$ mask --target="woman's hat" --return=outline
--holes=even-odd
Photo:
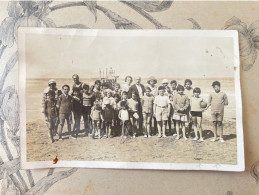
[[[150,84],[150,82],[152,79],[155,83],[156,84],[157,83],[157,79],[155,77],[151,76],[150,78],[149,76],[147,83]]]
[[[168,80],[169,79],[163,79],[162,82],[162,84],[167,83],[169,83]]]
[[[48,81],[48,86],[52,84],[56,84],[56,81],[52,79]]]

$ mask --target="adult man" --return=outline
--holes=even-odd
[[[141,101],[140,101],[141,99],[144,95],[145,90],[144,85],[141,84],[141,77],[137,76],[139,77],[135,77],[135,84],[132,85],[129,89],[128,93],[128,97],[130,98],[132,97],[132,93],[136,93],[134,94],[137,96],[137,100],[139,103],[138,102],[139,109],[138,107],[139,123],[139,129],[142,129],[143,119],[142,110]]]
[[[72,77],[72,78],[74,82],[73,86],[72,87],[72,93],[71,93],[73,96],[73,91],[76,87],[80,92],[82,95],[83,87],[84,83],[79,81],[79,76],[76,74],[75,73]]]

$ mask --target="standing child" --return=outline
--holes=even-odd
[[[175,95],[173,99],[174,111],[173,119],[176,120],[176,131],[177,135],[176,140],[180,139],[179,130],[181,124],[182,128],[183,137],[186,141],[187,139],[185,132],[185,126],[188,126],[188,121],[187,117],[189,105],[189,98],[184,93],[184,88],[182,85],[178,85],[177,89],[178,93]]]
[[[133,134],[133,138],[136,138],[138,123],[139,118],[138,113],[139,104],[137,100],[137,96],[135,92],[132,92],[132,98],[128,99],[127,102],[129,109],[129,114],[131,125],[131,129]]]
[[[119,112],[118,118],[119,116],[119,118],[122,122],[122,128],[121,137],[126,138],[126,134],[125,130],[127,129],[128,131],[129,127],[128,129],[129,119],[129,113],[127,107],[127,102],[125,101],[121,101],[120,104],[121,110]]]
[[[120,105],[120,96],[119,94],[115,94],[114,97],[115,102],[114,107],[114,126],[115,134],[119,134],[119,132],[118,132],[120,128],[120,120],[118,116],[119,115]]]
[[[104,102],[108,99],[110,102],[110,104],[113,108],[115,105],[115,101],[113,97],[112,96],[113,93],[112,92],[110,89],[106,89],[105,94],[104,98],[103,96],[103,102],[102,107],[103,109],[105,105]]]
[[[100,125],[101,119],[103,122],[103,118],[101,113],[102,111],[101,107],[97,101],[95,101],[94,104],[94,106],[92,107],[90,116],[92,120],[93,123],[92,138],[96,137],[95,136],[95,134],[97,134],[97,138],[99,139],[101,138],[100,127],[101,129]]]
[[[201,102],[205,102],[204,101],[200,96],[201,92],[200,88],[194,88],[193,92],[194,96],[190,99],[191,112],[192,118],[194,125],[195,138],[192,140],[198,140],[198,131],[200,135],[200,141],[202,142],[204,141],[202,135],[202,113],[203,109],[201,107]]]
[[[80,130],[80,122],[82,114],[83,105],[82,104],[81,93],[79,88],[73,88],[73,109],[74,121],[75,121],[72,134],[72,138],[74,138],[74,135],[76,139]]]
[[[171,121],[171,125],[172,123],[173,121],[174,128],[175,130],[176,126],[176,122],[175,119],[173,119],[174,110],[173,105],[173,97],[175,97],[171,94],[169,97],[170,103],[169,101],[170,106],[170,110],[169,117],[168,121]],[[173,136],[176,136],[176,134],[173,134]],[[172,133],[171,130],[170,133]]]
[[[176,80],[172,80],[170,83],[171,85],[170,90],[171,88],[171,93],[174,97],[175,94],[177,94],[177,81]]]
[[[70,90],[70,88],[68,85],[64,85],[62,86],[63,94],[59,96],[58,100],[57,107],[59,110],[60,125],[58,133],[59,137],[59,140],[62,141],[62,133],[65,121],[67,122],[67,126],[69,134],[69,139],[71,136],[71,124],[72,114],[73,100],[72,96],[68,94]]]
[[[159,95],[155,97],[154,102],[154,115],[157,121],[158,127],[158,138],[165,137],[167,137],[165,131],[166,133],[166,125],[168,120],[170,109],[170,102],[169,97],[165,95],[165,88],[164,86],[160,86],[158,89],[158,91]]]
[[[117,94],[119,95],[119,99],[120,98],[122,90],[121,92],[121,88],[119,83],[115,83],[114,85],[114,89],[113,93],[114,95]]]
[[[190,79],[186,79],[184,83],[185,91],[185,96],[186,94],[189,99],[189,102],[192,96],[193,98],[193,94],[192,81]],[[191,109],[192,108],[188,107],[187,114],[188,128],[188,132],[186,132],[190,135],[191,134],[192,124],[192,119],[190,111]]]
[[[84,84],[83,87],[83,93],[82,97],[83,105],[82,113],[84,121],[85,134],[87,135],[89,132],[92,126],[91,122],[92,122],[90,117],[91,111],[92,105],[93,107],[94,97],[93,92],[90,91],[90,89],[89,85]]]
[[[107,99],[104,101],[104,105],[102,113],[104,123],[105,127],[105,136],[103,137],[110,138],[111,138],[111,129],[113,125],[114,127],[114,110],[111,104],[110,105],[110,101],[111,100]]]
[[[52,143],[54,142],[54,137],[56,124],[58,120],[58,113],[56,105],[57,102],[55,98],[55,91],[50,90],[48,93],[48,98],[44,103],[44,110],[45,120],[49,129],[49,133]]]
[[[219,91],[221,86],[219,81],[215,81],[212,83],[213,89],[214,87],[215,92],[211,93],[209,97],[208,104],[206,109],[208,109],[211,105],[211,113],[213,122],[214,138],[210,140],[213,142],[214,142],[218,139],[217,136],[217,128],[221,129],[220,130],[220,140],[223,144],[224,141],[223,136],[223,124],[222,124],[224,113],[224,106],[227,106],[228,104],[228,100],[227,95],[223,92]]]
[[[153,113],[153,108],[154,98],[152,94],[151,95],[151,91],[150,87],[145,87],[145,94],[142,98],[141,101],[142,107],[143,119],[144,137],[147,138],[151,138],[151,120]]]

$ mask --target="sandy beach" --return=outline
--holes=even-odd
[[[210,142],[210,139],[213,135],[211,131],[212,127],[209,121],[204,121],[203,123],[205,142],[200,143],[189,138],[187,142],[183,139],[177,140],[171,134],[166,138],[158,138],[154,136],[151,138],[145,138],[141,135],[135,139],[129,139],[123,140],[119,137],[96,139],[85,137],[82,132],[77,139],[69,139],[65,134],[63,142],[58,141],[51,144],[48,134],[48,130],[43,121],[38,119],[38,121],[27,123],[27,161],[52,161],[57,155],[59,160],[97,161],[110,161],[133,162],[152,162],[175,163],[202,163],[225,164],[237,164],[236,135],[235,122],[225,121],[224,128],[224,137],[226,141],[224,144],[218,141],[214,143]],[[66,127],[64,132],[66,135]]]
[[[116,137],[109,139],[103,138],[99,140],[83,136],[82,131],[76,140],[68,138],[66,125],[63,129],[65,141],[61,142],[57,142],[51,143],[48,134],[48,129],[45,124],[43,115],[40,111],[41,106],[42,90],[46,87],[47,79],[38,79],[34,80],[27,80],[26,99],[27,104],[26,109],[27,123],[26,127],[27,137],[27,161],[52,161],[57,155],[59,160],[97,161],[110,161],[133,162],[152,162],[175,163],[196,163],[237,164],[236,120],[235,116],[236,112],[235,108],[234,83],[233,79],[229,79],[221,80],[222,84],[222,91],[226,91],[229,99],[229,105],[225,108],[224,125],[224,134],[225,144],[218,141],[214,143],[210,142],[212,135],[213,137],[210,110],[204,112],[203,122],[203,126],[205,142],[200,143],[191,139],[187,141],[183,139],[177,140],[170,134],[165,138],[160,139],[155,136],[149,139],[140,136],[135,139],[127,139],[122,141],[120,137]],[[209,94],[212,90],[211,83],[212,79],[193,79],[193,86],[200,86],[202,90],[201,96],[206,100]],[[57,87],[60,88],[61,84],[67,83],[71,85],[73,81],[70,79],[59,79]],[[83,82],[90,83],[94,79],[82,79]],[[183,82],[183,80],[178,79],[179,84]],[[147,82],[145,79],[142,80],[143,84]],[[81,122],[81,130],[83,127],[82,120]],[[194,132],[191,136],[194,137]],[[56,135],[55,139],[59,138]],[[159,84],[161,82],[158,78]],[[119,82],[122,83],[121,79]]]

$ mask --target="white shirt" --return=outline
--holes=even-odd
[[[143,92],[141,86],[136,84],[137,89],[139,93],[139,97],[142,98],[143,96]]]
[[[155,97],[154,104],[155,104],[160,107],[168,107],[168,105],[170,102],[170,101],[169,97],[165,95],[163,96],[158,95],[158,96]]]
[[[129,120],[129,114],[127,110],[125,110],[121,109],[120,112],[120,116],[122,121],[126,121]]]

